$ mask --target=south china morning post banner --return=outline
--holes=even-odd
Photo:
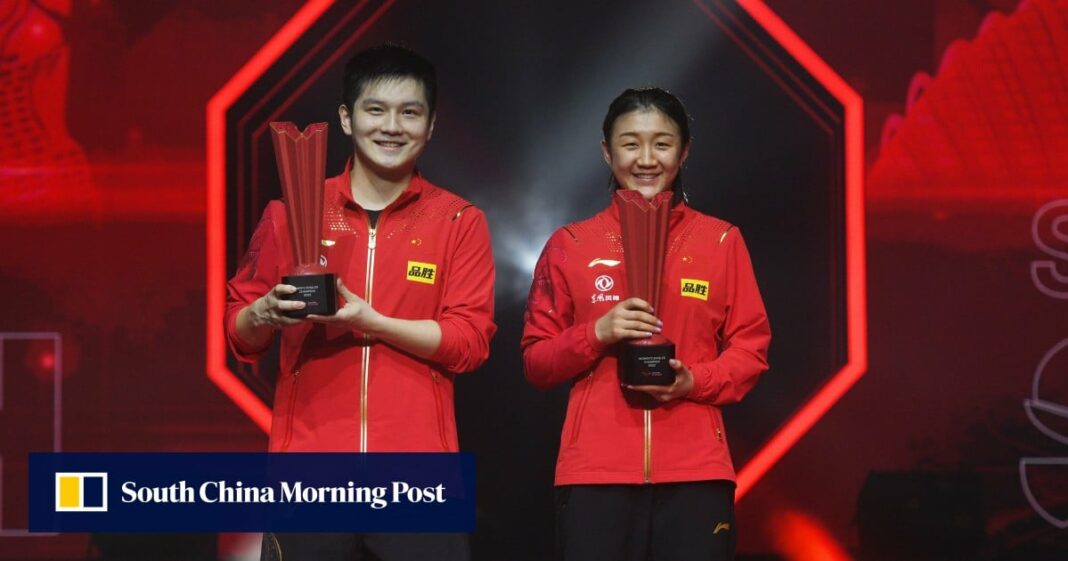
[[[469,453],[365,453],[31,453],[29,460],[29,530],[40,532],[125,532],[138,531],[167,532],[260,531],[305,532],[471,532],[475,525],[475,458]]]

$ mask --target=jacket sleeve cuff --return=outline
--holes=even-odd
[[[437,348],[428,359],[451,372],[457,373],[470,372],[480,367],[488,359],[489,349],[489,341],[496,327],[491,323],[487,325],[469,324],[463,320],[439,320],[438,324],[441,332],[441,338]]]
[[[432,362],[447,366],[451,364],[450,357],[452,349],[456,346],[456,340],[457,335],[454,330],[447,322],[438,321],[441,337],[437,348],[429,359]]]
[[[587,343],[594,354],[594,356],[599,356],[609,345],[602,342],[596,337],[596,321],[591,321],[586,324],[585,333],[585,338]]]
[[[229,315],[227,319],[226,336],[229,346],[231,350],[237,359],[243,362],[254,362],[260,358],[267,350],[270,346],[269,342],[267,346],[258,349],[241,338],[236,327],[237,318],[241,310],[240,308]]]
[[[715,389],[716,367],[713,361],[712,363],[695,364],[691,366],[691,373],[693,377],[693,386],[687,397],[690,401],[707,402],[719,392]]]

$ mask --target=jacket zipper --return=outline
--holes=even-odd
[[[720,442],[724,442],[723,432],[719,422],[716,417],[715,411],[710,407],[708,410],[709,414],[715,433],[716,438]]]
[[[448,452],[448,446],[445,432],[444,411],[443,399],[441,395],[440,382],[440,377],[436,371],[431,371],[434,388],[434,393],[439,429],[439,435],[443,449]]]
[[[652,409],[644,409],[644,445],[643,449],[644,455],[643,461],[644,467],[644,483],[651,483],[652,469]]]
[[[586,385],[583,391],[581,400],[576,411],[575,420],[570,441],[571,444],[576,444],[582,420],[587,401],[588,401],[592,386],[592,377],[593,373],[591,370],[584,379]]]
[[[360,434],[359,451],[363,453],[368,451],[368,400],[369,370],[371,343],[371,337],[364,333],[364,344],[362,348],[360,413]],[[365,292],[365,300],[368,306],[372,306],[373,286],[376,240],[376,227],[372,227],[369,222],[368,237]],[[383,218],[380,214],[379,221]]]
[[[296,399],[297,386],[299,379],[300,370],[298,369],[291,374],[291,391],[288,410],[286,418],[286,427],[281,447],[281,451],[287,451],[291,442],[293,425],[294,410]]]

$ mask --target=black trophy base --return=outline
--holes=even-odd
[[[302,318],[312,314],[326,316],[334,315],[337,310],[336,287],[336,276],[331,273],[324,274],[283,276],[282,282],[296,287],[297,291],[293,294],[284,296],[283,300],[302,301],[306,304],[304,309],[285,312],[286,316],[294,318]]]
[[[672,385],[675,380],[675,372],[668,362],[675,357],[675,344],[658,334],[645,339],[628,340],[621,345],[621,350],[618,362],[618,371],[621,384],[629,385]]]

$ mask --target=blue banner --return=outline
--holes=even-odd
[[[474,529],[475,511],[474,457],[468,453],[371,453],[367,454],[317,453],[31,453],[29,461],[30,531],[123,531],[212,532],[216,531],[349,532],[469,532]]]

